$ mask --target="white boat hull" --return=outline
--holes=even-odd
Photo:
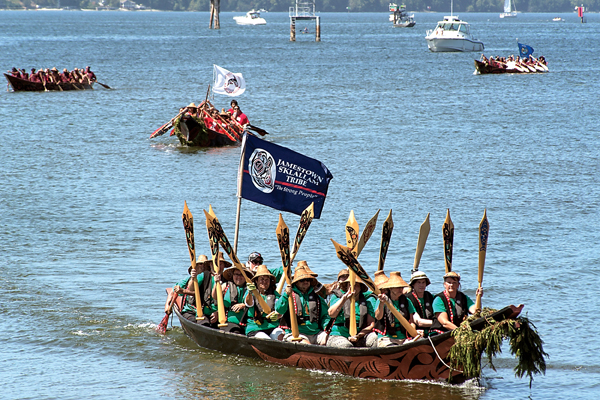
[[[244,16],[240,16],[236,17],[232,17],[236,22],[239,25],[266,25],[266,20],[263,18],[248,18]]]
[[[515,18],[517,17],[517,13],[515,12],[504,12],[506,13],[502,13],[498,16],[501,18]]]
[[[433,52],[480,52],[484,50],[484,46],[483,42],[472,40],[465,38],[426,38],[429,50]]]

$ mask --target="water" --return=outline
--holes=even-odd
[[[444,14],[417,14],[414,29],[393,29],[385,14],[322,14],[322,42],[315,44],[313,35],[298,35],[297,43],[289,43],[289,21],[286,13],[266,13],[266,27],[236,27],[230,13],[222,13],[222,30],[208,30],[208,13],[114,12],[0,12],[0,68],[92,67],[100,81],[116,89],[78,92],[0,94],[0,244],[0,331],[0,396],[7,399],[152,398],[331,398],[396,397],[461,399],[546,398],[569,392],[573,398],[594,398],[600,381],[599,344],[590,338],[592,315],[600,306],[597,294],[600,234],[599,130],[597,126],[600,16],[589,13],[587,24],[579,24],[575,14],[563,14],[563,24],[550,21],[556,14],[520,14],[515,20],[500,20],[497,14],[462,14],[486,46],[486,55],[517,54],[516,37],[549,59],[551,73],[536,75],[475,76],[473,61],[479,54],[434,54],[427,51],[424,35]],[[509,304],[527,304],[524,311],[537,326],[550,356],[546,377],[536,377],[532,387],[513,376],[514,361],[507,350],[496,362],[497,372],[485,368],[482,386],[454,387],[428,383],[365,381],[333,374],[298,370],[199,349],[176,324],[164,338],[153,331],[163,315],[164,290],[185,275],[189,262],[181,220],[184,200],[195,215],[198,252],[208,253],[201,213],[211,203],[231,240],[235,229],[237,148],[183,149],[172,136],[149,140],[149,134],[172,117],[180,106],[203,100],[212,77],[212,63],[245,74],[248,90],[239,100],[250,121],[270,132],[268,139],[323,161],[334,175],[321,219],[313,222],[299,254],[326,283],[333,280],[341,266],[328,239],[344,240],[343,228],[351,209],[362,227],[378,209],[382,210],[376,234],[360,256],[369,273],[375,269],[381,224],[391,207],[396,222],[385,270],[400,270],[406,278],[412,265],[418,230],[428,212],[433,226],[420,266],[432,279],[431,292],[440,290],[443,270],[441,228],[448,207],[455,225],[454,269],[463,274],[463,290],[472,296],[477,283],[477,226],[486,207],[491,227],[484,280],[484,305],[499,308]],[[239,257],[260,250],[268,266],[279,263],[275,232],[279,212],[245,201],[242,205]],[[286,223],[294,231],[299,217],[285,213]],[[224,108],[229,100],[218,96],[214,103]]]

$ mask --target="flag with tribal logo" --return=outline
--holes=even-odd
[[[214,64],[213,77],[213,92],[229,96],[240,96],[246,89],[245,81],[241,73],[233,73]]]

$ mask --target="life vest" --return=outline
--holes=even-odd
[[[264,312],[259,302],[255,299],[254,300],[254,319],[262,324],[264,320],[263,314]],[[267,294],[266,297],[265,301],[271,310],[274,310],[275,308],[276,297],[275,294]]]
[[[414,291],[409,294],[405,296],[412,302],[415,309],[421,318],[433,320],[435,317],[432,306],[434,297],[429,291],[425,291],[423,297],[425,305],[425,309],[421,308],[423,307],[419,299],[415,295]]]
[[[319,323],[321,312],[321,298],[312,289],[308,294],[308,315],[305,315],[307,310],[302,308],[302,304],[300,295],[294,291],[292,291],[293,301],[296,313],[296,318],[299,325],[307,322],[308,321],[312,323]],[[280,326],[285,329],[291,329],[289,309],[282,317]]]
[[[386,306],[384,309],[384,314],[382,318],[375,323],[374,331],[378,332],[380,334],[389,336],[393,336],[400,332],[406,336],[408,336],[406,330],[400,323],[396,323],[396,318],[393,314],[391,310]],[[398,310],[403,317],[408,321],[410,318],[408,298],[403,294],[398,298],[399,304],[399,308]]]
[[[203,307],[208,307],[213,304],[213,300],[211,294],[211,276],[210,271],[205,271],[201,274],[203,274],[203,281],[199,288],[199,294],[202,301]],[[187,304],[196,307],[195,296],[191,295],[186,295],[186,300]],[[189,282],[189,278],[186,284],[186,286]]]
[[[454,325],[459,326],[468,315],[468,301],[466,296],[463,292],[458,291],[455,298],[455,313],[451,313],[451,305],[446,298],[443,292],[439,293],[434,297],[440,297],[444,304],[448,318]],[[449,331],[445,328],[444,328],[437,318],[438,312],[436,316],[433,320],[432,325],[430,329],[440,332],[444,332]]]
[[[238,286],[232,282],[228,282],[223,293],[224,295],[229,289],[230,303],[230,307],[225,307],[225,313],[228,314],[232,305],[240,303],[244,303],[244,298],[239,298],[241,293],[238,289]],[[248,307],[245,307],[244,312],[240,320],[239,326],[246,326],[246,323],[248,315]],[[243,297],[245,296],[240,296]]]
[[[366,299],[363,293],[361,292],[357,300],[359,305],[359,311],[360,317],[359,322],[357,326],[357,332],[364,328],[367,324],[367,319],[368,311]],[[344,317],[345,317],[344,323],[340,323],[334,322],[335,325],[341,326],[350,327],[350,309],[351,299],[348,299],[343,306]],[[343,295],[340,289],[336,289],[331,292],[335,294],[340,300]]]

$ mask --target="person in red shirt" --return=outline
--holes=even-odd
[[[244,126],[250,123],[247,117],[241,110],[236,100],[232,100],[231,103],[231,108],[227,111],[236,122],[243,126]]]

